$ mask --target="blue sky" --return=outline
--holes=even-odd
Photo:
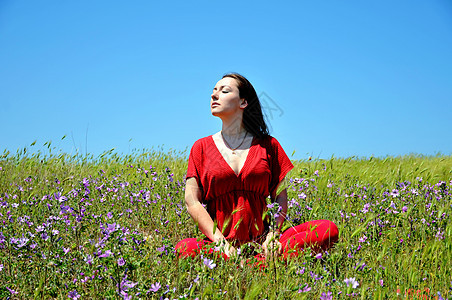
[[[0,149],[14,151],[27,146],[31,152],[40,149],[50,139],[55,149],[74,154],[78,151],[97,155],[112,148],[121,153],[130,153],[135,149],[159,148],[182,150],[190,148],[196,139],[220,131],[221,121],[210,114],[209,101],[212,88],[226,72],[239,72],[248,78],[262,97],[272,133],[293,159],[304,159],[310,156],[322,158],[358,156],[362,157],[410,154],[452,154],[452,4],[449,0],[351,1],[136,1],[23,1],[1,0],[0,6]],[[37,139],[35,147],[29,145]]]

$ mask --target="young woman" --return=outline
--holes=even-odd
[[[295,255],[305,247],[311,247],[316,251],[330,247],[338,238],[337,226],[329,220],[311,221],[291,228],[280,234],[287,210],[287,193],[284,187],[285,176],[294,167],[276,139],[270,136],[264,120],[260,103],[254,88],[246,78],[235,73],[225,75],[214,87],[210,102],[212,115],[222,119],[222,128],[220,132],[197,140],[191,149],[188,165],[185,197],[186,209],[207,239],[201,240],[190,238],[184,239],[175,246],[181,257],[195,256],[207,245],[214,242],[227,257],[234,254],[237,247],[249,242],[256,242],[261,246],[265,257],[271,254],[270,249],[276,249],[276,254]],[[268,219],[265,215],[267,210],[266,199],[269,195],[281,208],[274,230],[270,230]]]

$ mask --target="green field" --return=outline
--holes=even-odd
[[[289,174],[290,182],[288,189],[289,211],[286,226],[314,219],[330,219],[338,225],[340,232],[339,242],[321,257],[311,255],[308,249],[302,257],[283,262],[277,259],[268,262],[268,269],[260,270],[251,263],[241,265],[243,255],[226,261],[215,257],[178,260],[174,252],[174,245],[185,237],[202,237],[186,211],[184,204],[184,176],[186,169],[186,153],[150,151],[137,152],[131,155],[120,155],[108,152],[98,157],[71,156],[67,154],[28,154],[24,151],[0,157],[0,298],[23,299],[37,298],[42,299],[131,299],[196,299],[438,299],[452,297],[452,224],[451,219],[452,187],[452,156],[415,156],[294,161],[295,169]]]

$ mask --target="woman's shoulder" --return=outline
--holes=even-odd
[[[212,135],[208,135],[210,136],[207,136],[200,138],[194,142],[196,143],[194,144],[198,143],[202,143],[207,141],[207,140],[212,138]]]
[[[207,136],[203,137],[195,141],[192,147],[192,149],[199,149],[204,147],[209,144],[212,139],[212,135]]]
[[[270,135],[266,135],[266,136],[259,138],[258,139],[259,142],[264,145],[270,147],[276,147],[280,145],[277,139],[274,137]]]

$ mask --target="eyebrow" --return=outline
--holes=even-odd
[[[222,85],[221,87],[220,85],[220,90],[224,88],[224,87],[228,87],[231,88],[231,86],[227,85]],[[213,87],[215,88],[213,90],[217,89],[217,87]]]

